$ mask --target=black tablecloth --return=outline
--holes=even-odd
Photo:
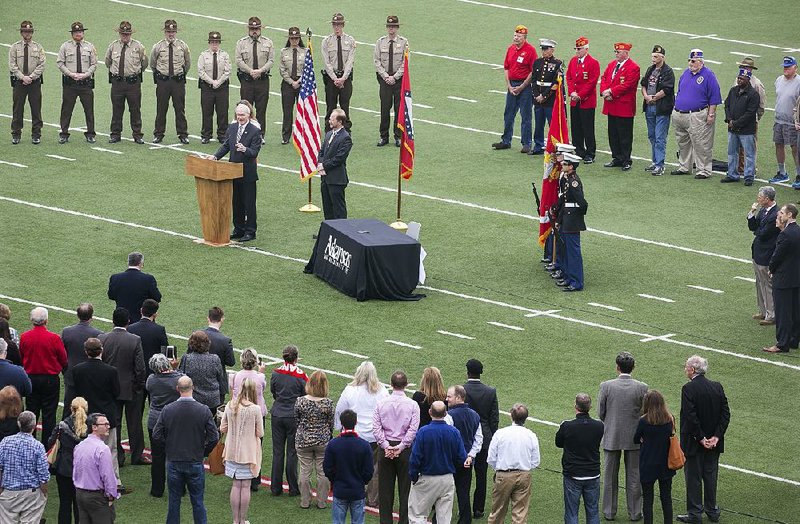
[[[426,295],[412,293],[418,284],[420,261],[420,243],[380,221],[372,219],[338,219],[323,221],[310,259],[305,269],[305,273],[312,273],[346,294],[362,301],[369,299],[396,300],[418,300]]]

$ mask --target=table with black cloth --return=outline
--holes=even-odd
[[[426,295],[412,293],[418,284],[421,246],[418,241],[405,234],[399,232],[382,222],[374,219],[338,219],[323,221],[310,259],[304,271],[315,275],[346,294],[360,301],[371,299],[394,300],[418,300]]]

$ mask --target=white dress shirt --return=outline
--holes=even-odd
[[[496,471],[511,470],[529,471],[539,466],[540,462],[539,444],[537,435],[523,426],[513,424],[510,426],[501,428],[493,435],[489,449],[487,461]]]

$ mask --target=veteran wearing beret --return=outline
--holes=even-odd
[[[237,74],[241,87],[241,98],[249,101],[255,108],[255,115],[261,127],[260,132],[263,145],[266,128],[266,114],[269,98],[269,81],[270,73],[274,60],[274,48],[272,40],[262,35],[262,23],[260,17],[254,16],[248,19],[248,35],[239,39],[236,46],[235,57],[237,68]]]
[[[303,41],[298,27],[289,27],[286,46],[280,52],[279,71],[282,79],[281,86],[281,96],[283,113],[282,130],[282,144],[288,144],[292,136],[293,122],[293,110],[297,102],[301,86],[301,82],[307,50]]]
[[[397,120],[401,94],[402,76],[404,72],[404,53],[409,45],[407,39],[397,34],[400,25],[398,16],[390,15],[386,21],[387,34],[378,39],[375,46],[373,59],[375,64],[377,81],[379,85],[380,110],[379,139],[377,146],[382,147],[389,143],[390,110],[394,110],[394,122],[393,135],[395,146],[400,147],[401,132],[397,125]]]
[[[34,29],[32,22],[26,20],[20,23],[20,34],[22,38],[10,46],[9,52],[9,68],[11,76],[12,92],[12,119],[11,124],[12,144],[18,144],[21,139],[21,134],[24,123],[24,110],[26,98],[30,107],[32,123],[32,144],[39,144],[41,139],[41,131],[43,124],[41,113],[41,86],[43,82],[42,76],[46,60],[45,51],[41,45],[32,40]]]
[[[231,61],[227,52],[219,48],[222,40],[221,33],[217,31],[211,31],[208,35],[209,48],[200,53],[198,60],[198,86],[201,92],[201,110],[202,116],[201,143],[205,144],[209,143],[213,132],[213,118],[216,111],[216,136],[220,144],[224,141],[228,126],[229,102],[229,79],[231,71]]]
[[[127,103],[129,109],[133,140],[138,144],[144,144],[142,128],[141,105],[141,86],[144,71],[148,65],[148,59],[145,48],[139,41],[132,38],[133,29],[130,21],[122,21],[116,30],[120,37],[109,44],[105,57],[105,61],[111,86],[110,94],[112,106],[112,113],[109,143],[118,143],[121,139],[123,114]]]
[[[185,94],[186,74],[189,69],[191,60],[189,47],[185,42],[177,38],[178,26],[176,20],[165,20],[164,29],[164,38],[154,45],[151,52],[150,61],[156,87],[157,110],[155,119],[153,143],[162,143],[166,129],[166,117],[171,99],[174,110],[176,131],[180,142],[188,145],[188,126],[185,113]]]
[[[59,137],[59,144],[65,144],[70,137],[69,129],[72,115],[76,101],[79,97],[84,111],[86,127],[85,137],[87,142],[95,144],[94,99],[94,75],[97,65],[97,55],[94,45],[84,40],[84,33],[86,29],[81,22],[76,21],[70,26],[71,39],[63,43],[59,51],[56,63],[62,74],[62,101],[60,119],[61,131]]]
[[[330,122],[331,113],[338,106],[344,111],[346,120],[344,126],[349,133],[352,125],[350,117],[350,101],[352,94],[353,67],[355,55],[356,42],[354,38],[344,32],[345,18],[341,13],[334,13],[331,22],[333,32],[324,38],[321,45],[321,50],[324,64],[323,77],[327,110],[325,118],[325,133],[331,129]]]

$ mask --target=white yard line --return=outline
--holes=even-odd
[[[389,339],[388,339],[384,341],[384,342],[402,347],[404,347],[414,349],[422,349],[422,347],[420,346],[415,345],[402,342]]]
[[[447,96],[448,99],[456,101],[460,101],[472,103],[477,103],[478,101],[473,99],[469,99],[460,97],[452,96]]]
[[[58,155],[50,154],[45,155],[45,156],[59,160],[69,161],[71,162],[76,161],[76,159],[67,157],[65,157]]]
[[[121,155],[123,154],[123,152],[100,147],[92,147],[92,149],[97,151]]]
[[[655,296],[647,294],[638,294],[639,297],[655,300],[664,302],[669,303],[675,303],[675,300],[674,300],[667,298]]]
[[[538,311],[540,312],[526,314],[525,317],[530,318],[532,318],[540,316],[548,316],[557,313],[558,313],[562,310],[553,309],[555,310]]]
[[[754,283],[757,281],[753,278],[737,276],[732,277],[735,279],[736,279],[752,283]]]
[[[624,312],[624,309],[613,306],[598,303],[592,302],[591,302],[586,305],[588,305],[596,307],[603,308],[613,311],[620,312]]]
[[[1,160],[0,159],[0,164],[9,165],[15,167],[22,168],[26,168],[29,166],[22,164]]]
[[[444,335],[462,339],[469,340],[475,340],[475,337],[443,330],[437,330],[437,333]]]
[[[730,54],[746,57],[757,58],[761,58],[761,55],[759,55],[751,53],[738,52],[734,51],[730,51]]]
[[[368,356],[343,350],[334,349],[332,351],[340,354],[362,359],[366,359],[370,358]]]
[[[430,109],[434,109],[434,107],[429,105],[423,104],[417,102],[413,102],[413,107],[415,108],[419,107],[420,108]]]
[[[510,325],[494,321],[488,321],[487,324],[506,329],[517,331],[524,331],[525,329],[519,326]]]
[[[723,290],[715,289],[697,285],[687,285],[687,287],[703,291],[705,291],[717,294],[723,294],[724,292]]]
[[[642,342],[661,341],[666,341],[676,335],[673,333],[669,333],[671,334],[667,334],[659,336],[652,336],[643,338],[638,341]]]

